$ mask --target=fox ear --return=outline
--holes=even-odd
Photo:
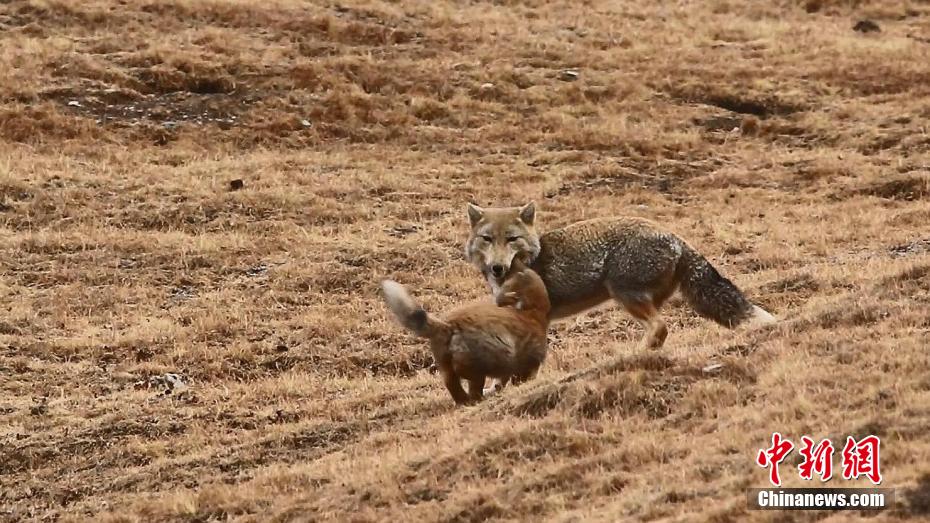
[[[467,208],[468,216],[472,227],[474,227],[479,222],[480,222],[484,215],[485,210],[471,203],[468,203]]]
[[[535,217],[535,203],[532,201],[520,208],[519,216],[521,221],[528,225],[532,225],[534,221]]]

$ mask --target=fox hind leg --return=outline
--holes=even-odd
[[[483,396],[484,387],[485,381],[485,377],[481,377],[476,379],[472,379],[468,380],[468,396],[470,401],[476,403],[482,400]]]
[[[638,304],[634,307],[625,304],[626,310],[639,319],[644,322],[647,332],[643,339],[643,345],[648,348],[653,349],[658,349],[662,347],[667,337],[668,333],[667,324],[659,317],[657,308],[651,303],[647,302],[642,304]]]
[[[660,318],[658,310],[652,297],[644,295],[644,293],[627,293],[611,290],[611,294],[624,308],[630,314],[643,325],[646,331],[641,344],[646,348],[655,349],[661,348],[667,338],[668,330],[665,321]]]
[[[446,387],[452,396],[456,404],[460,405],[469,403],[469,396],[465,391],[462,386],[460,378],[455,373],[450,370],[443,370],[443,380]]]
[[[520,385],[536,377],[537,371],[538,370],[534,369],[533,370],[522,374],[518,376],[516,375],[513,377],[512,382],[515,385]]]
[[[666,324],[659,316],[658,310],[662,305],[675,291],[679,282],[678,266],[681,253],[680,247],[676,248],[676,240],[668,236],[646,236],[627,243],[608,260],[608,269],[606,281],[607,290],[611,297],[622,305],[624,309],[643,325],[646,331],[643,341],[644,347],[656,349],[663,345],[668,333]]]

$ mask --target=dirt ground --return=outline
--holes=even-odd
[[[0,520],[187,521],[480,521],[767,521],[928,520],[930,500],[930,4],[919,0],[631,1],[384,1],[4,0],[0,13]],[[597,215],[647,217],[684,236],[753,299],[782,320],[773,326],[727,330],[697,317],[677,298],[663,310],[671,334],[660,352],[637,349],[641,328],[616,307],[601,308],[551,327],[549,358],[537,379],[476,406],[456,408],[434,373],[427,347],[392,322],[377,293],[380,278],[403,281],[433,311],[488,294],[479,275],[462,258],[468,227],[464,204],[517,205],[532,199],[543,231]],[[767,473],[754,460],[776,430],[790,439],[880,435],[883,486],[896,489],[896,507],[883,513],[750,512],[745,488],[767,486]],[[786,486],[801,486],[795,454],[781,466]],[[872,485],[835,477],[830,487]]]

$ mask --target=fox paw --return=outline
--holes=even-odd
[[[519,306],[519,295],[515,292],[499,293],[495,299],[497,307],[498,306],[504,307],[509,306]]]
[[[488,387],[483,389],[483,396],[491,396],[498,393],[503,389],[503,385],[499,382],[497,382]]]

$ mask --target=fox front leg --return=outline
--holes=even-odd
[[[495,300],[497,305],[503,307],[509,306],[513,306],[518,309],[520,309],[520,298],[518,292],[507,292],[505,293],[497,293]]]

